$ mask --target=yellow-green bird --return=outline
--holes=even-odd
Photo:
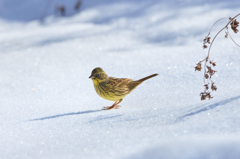
[[[90,77],[88,78],[92,79],[93,83],[94,83],[94,87],[98,95],[103,98],[111,101],[115,101],[115,102],[112,106],[104,107],[102,108],[105,110],[112,109],[114,108],[115,109],[119,108],[118,104],[122,101],[124,97],[130,93],[139,85],[144,81],[158,75],[157,73],[135,81],[133,79],[123,78],[118,78],[110,77],[104,72],[102,68],[98,67],[92,71],[92,72]]]

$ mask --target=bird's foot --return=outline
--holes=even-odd
[[[117,109],[118,109],[122,106],[118,105],[114,105],[112,106],[108,106],[101,108],[104,110]]]

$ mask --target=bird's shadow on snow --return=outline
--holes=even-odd
[[[94,113],[99,112],[104,110],[102,109],[98,110],[90,110],[78,112],[67,113],[63,114],[59,114],[51,116],[50,116],[39,118],[29,120],[29,121],[33,121],[44,120],[56,118],[67,116],[77,115],[86,114]]]
[[[185,113],[187,114],[178,117],[175,121],[175,123],[178,122],[182,121],[187,117],[192,116],[198,114],[202,112],[204,112],[219,106],[224,105],[240,98],[240,96],[236,96],[225,100],[220,101],[209,105],[210,104],[206,104],[199,108],[198,106],[197,109],[198,110],[193,111],[193,109],[188,111],[190,111],[190,113]],[[194,109],[196,109],[195,107]]]
[[[120,114],[116,114],[118,115],[112,115],[108,116],[110,115],[106,116],[101,115],[94,119],[87,122],[91,123],[99,121],[101,121],[109,119],[113,119],[123,116]]]

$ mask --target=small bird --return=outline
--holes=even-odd
[[[104,110],[114,109],[118,109],[119,107],[118,105],[121,101],[122,103],[123,98],[130,93],[139,85],[144,81],[158,75],[157,73],[135,81],[133,79],[123,78],[118,78],[110,77],[104,72],[102,68],[98,67],[92,71],[92,72],[90,77],[88,78],[92,79],[93,83],[94,83],[94,87],[98,95],[106,100],[115,101],[115,103],[111,106],[103,107]]]

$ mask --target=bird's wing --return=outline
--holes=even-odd
[[[128,89],[127,84],[132,81],[133,81],[132,79],[124,78],[119,78],[109,77],[109,81],[107,82],[108,86],[109,84],[111,88],[115,90],[116,89],[124,91],[127,91],[128,93]]]

